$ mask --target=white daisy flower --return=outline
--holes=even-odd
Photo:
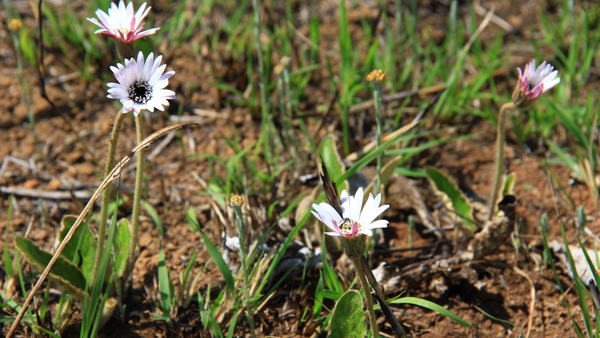
[[[167,64],[160,64],[162,60],[162,54],[155,59],[152,52],[149,54],[146,60],[144,60],[143,53],[139,51],[137,60],[133,58],[125,59],[124,65],[118,64],[110,67],[116,78],[119,83],[106,83],[109,88],[107,97],[120,100],[123,105],[123,113],[133,110],[135,115],[138,115],[141,111],[145,109],[153,112],[155,108],[163,111],[165,106],[169,106],[167,99],[176,99],[176,94],[172,90],[164,89],[168,84],[168,79],[176,72],[170,71],[163,74]]]
[[[118,7],[115,3],[111,3],[111,8],[108,9],[108,14],[99,9],[95,12],[100,21],[95,18],[86,18],[91,22],[101,27],[94,33],[110,37],[118,41],[129,44],[135,40],[155,33],[159,28],[153,28],[143,31],[144,23],[142,22],[147,15],[151,7],[146,8],[146,3],[142,4],[134,15],[133,3],[128,3],[127,7],[122,0],[120,0]]]
[[[381,199],[381,193],[374,198],[371,193],[363,209],[363,189],[360,187],[354,196],[349,196],[345,189],[342,193],[341,200],[343,215],[340,215],[329,203],[312,204],[313,209],[312,214],[334,232],[326,232],[327,235],[334,236],[339,236],[349,239],[361,235],[373,236],[372,229],[379,228],[386,228],[388,224],[387,220],[374,220],[381,214],[390,207],[386,205],[379,206]]]
[[[536,60],[533,60],[527,64],[524,71],[517,67],[519,74],[518,86],[527,99],[534,100],[540,97],[544,93],[555,86],[560,82],[560,78],[557,77],[558,71],[550,64],[545,61],[536,69]]]

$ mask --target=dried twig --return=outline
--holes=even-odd
[[[510,23],[505,20],[494,14],[491,17],[490,21],[495,24],[502,29],[509,33],[513,32],[514,28]],[[489,11],[480,5],[480,1],[477,1],[474,5],[474,9],[475,13],[481,16],[487,16],[488,12],[493,12],[494,10]]]
[[[36,189],[32,189],[19,187],[4,187],[0,186],[0,193],[11,194],[21,196],[34,198],[51,199],[57,200],[58,199],[64,199],[69,200],[74,197],[78,199],[89,199],[93,194],[89,191],[82,190],[76,191],[48,191]]]

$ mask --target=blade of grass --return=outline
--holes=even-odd
[[[457,315],[445,308],[439,305],[427,300],[419,298],[411,297],[405,297],[401,298],[395,299],[389,302],[393,304],[407,304],[420,306],[429,310],[437,312],[455,321],[465,327],[470,328],[472,325]]]
[[[210,240],[198,224],[192,219],[188,217],[188,220],[200,234],[212,259],[224,278],[227,286],[230,292],[235,295],[235,285],[233,276],[227,264],[222,257],[219,251]]]

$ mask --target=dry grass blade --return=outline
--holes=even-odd
[[[381,309],[389,323],[392,327],[395,333],[400,337],[406,337],[404,330],[393,313],[391,309],[385,300],[385,298],[381,290],[369,264],[364,256],[360,256],[360,262],[363,267],[363,270],[372,288],[376,292],[372,294],[375,298],[379,304]]]
[[[444,90],[442,88],[438,93],[432,100],[427,107],[420,111],[418,115],[409,123],[390,133],[384,134],[382,138],[382,142],[386,142],[398,136],[403,134],[410,129],[416,125],[433,106],[437,102]],[[350,154],[344,158],[344,161],[351,162],[358,160],[360,156],[370,151],[376,147],[376,141],[374,140],[366,145],[361,149],[355,152]]]
[[[387,103],[400,100],[416,95],[425,95],[435,93],[442,91],[446,89],[446,84],[439,84],[430,87],[400,92],[386,95],[382,95],[382,102]],[[350,113],[356,113],[374,107],[374,101],[371,99],[352,106],[348,109]]]
[[[522,270],[515,266],[513,269],[515,272],[522,276],[527,280],[530,285],[530,291],[531,299],[529,311],[528,322],[528,327],[526,333],[525,338],[529,338],[532,326],[532,323],[533,315],[535,311],[535,298],[536,294],[535,290],[535,286],[532,281],[529,275]]]
[[[23,304],[20,312],[19,312],[5,338],[10,338],[18,326],[33,298],[47,277],[50,271],[58,259],[64,249],[83,221],[85,217],[92,207],[94,202],[101,194],[103,190],[107,187],[109,183],[117,179],[120,175],[121,171],[124,166],[138,151],[147,147],[153,142],[162,136],[171,131],[185,126],[196,125],[195,123],[182,123],[163,128],[149,136],[145,139],[117,164],[105,178],[94,193],[61,243],[57,249],[49,263],[45,269],[41,274],[38,280]]]
[[[322,181],[325,192],[330,204],[336,211],[341,217],[343,214],[343,212],[340,200],[338,194],[336,183],[332,181],[322,158],[321,159],[321,164],[323,172],[320,176]]]

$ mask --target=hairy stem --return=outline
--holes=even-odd
[[[102,193],[101,210],[98,239],[97,244],[97,249],[92,272],[92,280],[95,281],[97,273],[104,247],[106,227],[106,224],[108,216],[108,205],[110,201],[110,187],[106,187],[108,188]],[[110,135],[106,164],[105,165],[104,178],[106,178],[113,168],[117,142],[120,132],[123,119],[126,115],[119,111],[116,116],[112,131]]]
[[[353,263],[357,272],[361,285],[362,286],[369,315],[372,337],[377,338],[378,336],[378,328],[372,300],[370,291],[370,287],[368,283],[363,269],[360,260],[360,256],[358,257],[350,257]]]
[[[488,220],[492,220],[495,213],[496,205],[500,191],[503,173],[504,171],[504,152],[506,128],[506,117],[508,112],[516,107],[510,102],[505,104],[501,107],[498,118],[495,163],[495,171],[493,179],[493,186],[491,195],[488,203],[489,211]]]
[[[133,262],[135,257],[138,240],[139,221],[140,209],[141,192],[143,177],[143,150],[139,150],[136,155],[137,157],[136,178],[134,192],[132,219],[132,224],[130,248],[127,264],[130,270],[128,271],[133,271]],[[143,126],[141,114],[135,115],[136,135],[136,139],[139,146],[143,140]]]
[[[383,118],[382,120],[381,101],[382,94],[381,89],[381,82],[377,80],[374,84],[374,103],[376,114],[376,121],[377,125],[376,134],[376,146],[378,149],[381,144]],[[377,158],[377,183],[373,190],[376,196],[380,191],[381,185],[383,184],[382,180],[381,173],[383,166],[384,154],[383,150]]]

